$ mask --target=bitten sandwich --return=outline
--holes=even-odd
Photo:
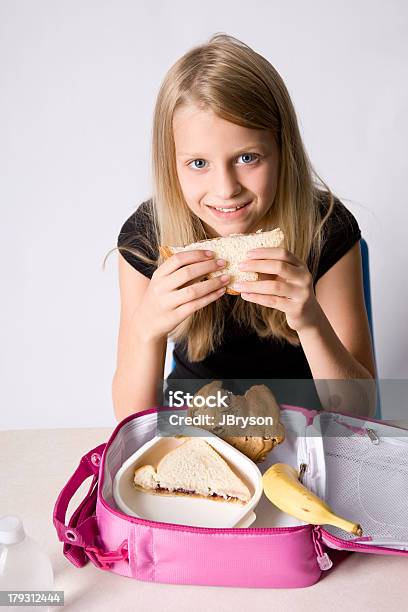
[[[216,425],[202,425],[203,428],[212,432],[233,446],[257,463],[263,462],[272,449],[283,442],[285,438],[285,429],[280,420],[280,408],[272,391],[265,385],[253,385],[242,395],[236,395],[228,392],[229,400],[229,408],[228,412],[236,417],[242,416],[265,417],[273,417],[273,426],[265,427],[264,435],[253,435],[254,429],[249,428],[248,435],[239,436],[231,434],[232,427],[225,426],[221,427],[217,425],[220,421],[224,407],[202,405],[210,397],[217,397],[218,393],[222,391],[222,380],[215,380],[204,386],[194,394],[194,400],[199,397],[201,402],[193,401],[193,405],[188,410],[188,415],[194,417],[201,415],[208,415],[209,421]]]
[[[251,499],[251,493],[243,481],[236,475],[228,464],[214,448],[204,440],[200,438],[186,437],[185,441],[176,448],[170,451],[158,462],[156,471],[152,465],[145,465],[135,469],[134,484],[138,490],[154,494],[192,496],[219,501],[235,502],[243,505]]]
[[[220,270],[209,273],[207,278],[211,278],[225,274],[229,274],[231,278],[227,286],[226,293],[234,295],[239,295],[238,291],[232,289],[232,285],[236,282],[245,281],[253,281],[258,279],[258,273],[251,271],[240,271],[237,265],[246,258],[246,252],[252,249],[268,247],[279,247],[283,246],[284,240],[284,234],[280,228],[269,231],[257,230],[257,232],[248,234],[232,234],[228,236],[199,241],[185,246],[170,246],[160,245],[159,250],[161,255],[165,259],[178,252],[201,249],[208,249],[214,251],[216,259],[225,259],[227,263],[226,267]]]

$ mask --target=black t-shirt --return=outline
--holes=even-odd
[[[176,343],[174,349],[175,367],[168,377],[168,382],[175,379],[240,380],[251,380],[251,386],[255,381],[267,384],[266,380],[275,379],[280,380],[280,391],[274,390],[278,400],[282,403],[291,403],[320,409],[320,404],[315,391],[312,373],[301,345],[296,346],[269,338],[260,338],[255,331],[241,328],[227,313],[222,344],[202,361],[192,363],[187,359],[186,343]],[[338,261],[362,236],[355,216],[335,197],[335,207],[325,226],[325,237],[314,283]],[[120,231],[117,242],[118,246],[133,246],[151,257],[157,257],[158,245],[152,230],[151,215],[151,200],[147,200],[126,220]],[[145,263],[128,252],[122,251],[123,257],[136,269],[150,279],[156,267]],[[137,237],[141,234],[149,239],[150,246],[146,247]],[[225,293],[222,299],[233,301],[241,298]],[[247,388],[248,384],[241,386],[237,382],[233,392]],[[323,200],[321,204],[321,214],[327,203]],[[224,389],[232,386],[225,384]]]

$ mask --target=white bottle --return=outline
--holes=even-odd
[[[48,556],[34,540],[26,535],[22,521],[16,516],[9,515],[0,517],[0,591],[27,591],[52,590],[54,586],[54,576],[51,562]],[[7,610],[32,611],[44,610],[46,608],[35,606],[9,606]]]

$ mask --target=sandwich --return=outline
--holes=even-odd
[[[210,431],[236,448],[256,463],[262,463],[272,449],[283,442],[285,438],[285,429],[280,420],[280,408],[271,390],[265,385],[253,385],[242,395],[236,395],[222,389],[222,381],[216,380],[205,385],[195,393],[192,404],[189,408],[187,414],[193,417],[206,414],[211,425],[200,425],[204,429]],[[216,397],[221,390],[228,394],[228,413],[234,416],[235,421],[239,417],[272,417],[274,425],[260,426],[249,426],[247,433],[254,435],[235,436],[237,428],[229,425],[219,426],[222,421],[222,415],[226,410],[224,406],[206,406],[207,397]],[[200,403],[194,400],[200,396]]]
[[[240,271],[237,265],[246,258],[246,252],[252,249],[268,247],[279,247],[283,246],[284,240],[284,234],[280,228],[269,231],[257,230],[257,232],[248,234],[231,234],[227,236],[203,240],[184,246],[170,246],[160,245],[159,251],[164,260],[176,253],[186,251],[201,249],[207,249],[215,251],[215,259],[225,259],[227,263],[226,267],[220,270],[210,272],[206,278],[211,278],[225,274],[229,274],[231,277],[226,289],[226,293],[233,295],[239,295],[240,292],[233,289],[232,285],[237,282],[244,281],[253,281],[258,279],[258,273],[251,271]]]
[[[251,494],[247,486],[235,473],[224,459],[211,445],[201,438],[187,437],[181,445],[165,454],[159,461],[156,469],[151,465],[144,465],[136,469],[134,475],[134,486],[140,491],[163,495],[170,495],[191,496],[213,500],[237,503],[243,505],[251,499]]]

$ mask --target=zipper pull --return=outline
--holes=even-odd
[[[379,437],[377,435],[374,430],[370,428],[366,428],[366,432],[370,439],[373,444],[378,445],[380,441]]]
[[[298,479],[302,485],[305,472],[308,466],[304,463],[301,463],[300,466],[298,478]]]
[[[322,537],[321,530],[320,526],[315,526],[312,531],[313,540],[317,558],[317,562],[321,570],[324,571],[328,570],[334,565],[327,553],[323,551],[322,544]]]
[[[100,568],[106,570],[111,570],[110,565],[115,562],[124,560],[129,562],[128,549],[128,544],[127,540],[124,540],[117,550],[108,552],[101,551],[97,546],[91,546],[85,547],[85,551],[90,559],[95,563],[92,559],[95,557]]]
[[[368,435],[370,439],[373,444],[378,445],[381,441],[373,429],[369,428],[360,427],[354,426],[334,416],[334,421],[339,424],[352,431],[360,435]]]

